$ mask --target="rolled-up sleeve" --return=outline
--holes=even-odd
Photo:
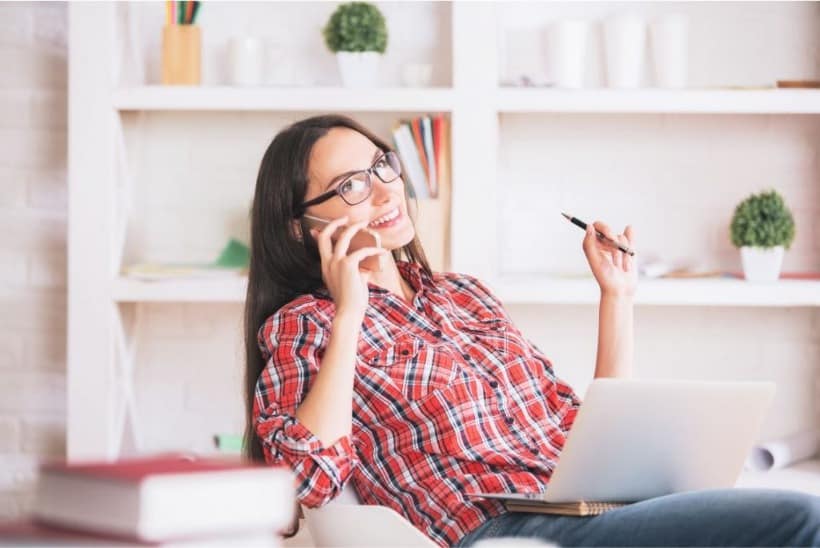
[[[319,507],[333,499],[344,487],[358,463],[352,435],[343,436],[327,446],[295,417],[295,411],[306,395],[317,374],[329,333],[307,314],[294,311],[280,310],[265,322],[259,331],[260,350],[269,357],[265,368],[257,381],[254,402],[254,422],[257,435],[261,441],[266,462],[275,465],[287,465],[295,472],[297,496],[300,502],[309,507]]]
[[[541,378],[542,382],[541,388],[544,394],[555,393],[555,397],[558,402],[560,407],[557,411],[561,417],[559,428],[567,435],[571,428],[582,402],[570,385],[557,376],[554,371],[552,363],[531,341],[527,341],[533,356],[537,359],[544,365],[545,373]]]

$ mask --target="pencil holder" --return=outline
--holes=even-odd
[[[168,85],[200,85],[201,43],[200,27],[196,25],[165,25],[163,29],[162,44],[162,83]]]

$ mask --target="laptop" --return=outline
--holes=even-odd
[[[633,502],[684,491],[734,487],[749,453],[759,434],[762,421],[773,399],[776,385],[772,382],[744,381],[728,382],[644,380],[597,378],[590,385],[544,493],[469,493],[468,496],[515,501],[560,503],[584,501]]]

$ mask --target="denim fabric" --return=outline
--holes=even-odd
[[[488,521],[461,539],[457,546],[468,546],[482,539],[504,537],[536,538],[563,546],[820,546],[820,497],[793,491],[768,489],[735,488],[694,491],[657,497],[612,510],[598,516],[580,517],[514,512],[503,514]]]

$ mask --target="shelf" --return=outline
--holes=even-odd
[[[451,111],[453,104],[453,90],[449,88],[370,88],[361,89],[330,87],[235,87],[225,86],[154,86],[116,89],[112,95],[112,106],[119,111],[328,111],[406,111],[410,112],[433,111]]]
[[[755,284],[740,280],[723,279],[675,280],[640,279],[634,304],[653,305],[729,306],[820,306],[820,281],[782,280],[772,284]],[[236,278],[216,279],[190,279],[151,281],[141,281],[122,277],[115,280],[112,289],[112,299],[117,302],[244,302],[247,282],[246,277],[238,276]],[[503,279],[491,285],[504,304],[598,304],[601,290],[593,279],[570,279],[521,277]]]
[[[743,470],[735,487],[756,488],[788,489],[805,492],[820,496],[820,460],[809,460],[797,463],[785,468],[772,470],[763,472],[759,471]]]
[[[730,306],[820,306],[820,281],[792,280],[783,280],[770,284],[758,284],[736,279],[640,279],[634,304],[657,305]],[[547,276],[537,278],[529,277],[504,277],[491,285],[504,303],[576,304],[597,304],[600,299],[600,289],[593,278],[573,279],[551,278]]]
[[[719,113],[731,114],[742,113],[765,114],[820,114],[820,90],[802,89],[754,89],[744,90],[722,89],[698,89],[678,90],[656,89],[621,90],[607,89],[565,90],[530,88],[498,88],[495,105],[500,113],[570,112],[581,113]]]
[[[241,303],[245,301],[247,285],[247,279],[244,275],[235,277],[216,279],[188,279],[149,281],[143,281],[122,277],[115,279],[112,285],[112,299],[116,302],[224,302]]]

